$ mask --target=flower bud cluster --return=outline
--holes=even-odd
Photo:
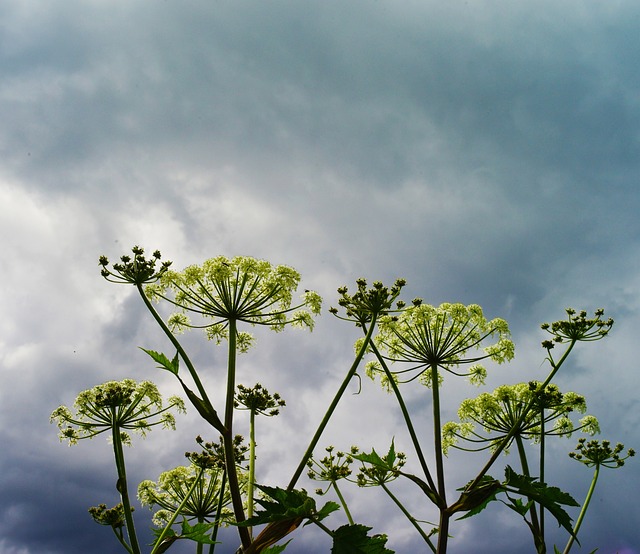
[[[195,466],[208,469],[225,467],[225,461],[223,441],[221,436],[219,442],[205,442],[199,434],[195,440],[202,450],[201,452],[186,452],[185,455]],[[236,435],[233,440],[234,459],[237,466],[240,467],[246,460],[245,456],[249,448],[244,443],[244,437],[240,435]]]
[[[385,287],[381,281],[375,281],[371,287],[367,289],[367,281],[361,278],[356,281],[357,285],[357,291],[351,295],[345,285],[337,290],[340,295],[338,303],[346,312],[346,317],[337,316],[343,319],[356,322],[356,325],[360,326],[371,321],[373,317],[384,315],[394,310],[392,303],[396,302],[396,309],[399,310],[405,307],[405,302],[396,300],[406,283],[405,279],[397,279],[392,287]],[[332,307],[329,312],[338,316],[338,309]]]
[[[567,320],[562,320],[551,323],[545,323],[541,325],[541,328],[549,333],[553,339],[543,341],[542,346],[549,351],[553,348],[555,343],[559,343],[585,341],[594,341],[599,340],[607,335],[612,327],[614,322],[613,318],[603,319],[604,309],[597,309],[594,313],[594,317],[590,318],[587,317],[587,313],[584,309],[578,313],[573,308],[567,308],[566,312],[568,316]]]
[[[340,480],[348,478],[352,472],[350,467],[353,462],[353,455],[357,454],[359,450],[356,446],[352,446],[348,454],[340,451],[334,452],[334,446],[329,446],[325,449],[328,454],[318,462],[312,458],[306,463],[309,468],[308,477],[313,480],[326,482],[330,485]],[[321,489],[317,489],[316,493],[320,495],[326,493],[326,490]]]
[[[108,268],[109,264],[108,258],[104,255],[99,257],[99,264],[102,268],[101,275],[108,281],[116,283],[128,283],[140,286],[158,281],[171,265],[171,261],[162,262],[160,268],[156,270],[156,264],[161,260],[161,254],[159,250],[155,251],[149,259],[144,256],[144,249],[137,246],[132,247],[133,256],[125,255],[121,256],[119,263],[114,263],[111,270]]]
[[[268,416],[275,416],[279,414],[279,408],[284,407],[286,404],[278,393],[270,394],[268,390],[258,383],[252,388],[248,388],[240,384],[237,387],[237,391],[234,401],[234,407],[238,409],[250,410],[254,415],[258,414]]]
[[[600,441],[596,440],[592,440],[588,442],[584,438],[580,438],[575,451],[568,453],[570,457],[590,467],[598,466],[612,468],[622,467],[628,458],[635,456],[635,452],[632,448],[628,449],[626,455],[621,455],[625,447],[621,442],[612,447],[610,442],[606,440]]]

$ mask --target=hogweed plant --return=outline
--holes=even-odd
[[[530,529],[536,554],[547,553],[545,515],[551,515],[569,536],[563,554],[568,554],[581,528],[601,467],[620,467],[635,452],[601,441],[581,439],[571,457],[596,471],[582,506],[567,493],[548,483],[547,441],[576,433],[598,434],[598,419],[586,414],[586,399],[578,393],[562,392],[553,381],[578,342],[594,342],[607,336],[614,322],[598,309],[593,316],[567,309],[567,318],[541,327],[550,336],[542,342],[549,373],[545,378],[501,386],[463,401],[458,411],[459,421],[442,424],[442,415],[448,407],[443,381],[464,376],[473,386],[483,386],[488,371],[482,362],[507,363],[515,356],[508,324],[501,318],[487,319],[479,306],[447,303],[432,307],[418,298],[408,302],[400,298],[405,281],[399,278],[390,286],[358,278],[354,292],[344,285],[338,289],[337,307],[328,309],[338,320],[356,326],[354,357],[302,454],[294,452],[299,440],[279,442],[281,457],[301,456],[286,487],[261,484],[257,470],[257,416],[276,416],[285,401],[259,383],[250,388],[236,383],[245,370],[238,356],[256,345],[250,329],[259,325],[279,332],[290,326],[312,329],[323,302],[317,293],[306,290],[299,295],[300,274],[292,268],[249,257],[215,257],[177,272],[156,250],[150,257],[138,246],[112,265],[104,255],[99,260],[102,276],[109,282],[133,285],[174,352],[170,355],[142,348],[162,370],[171,372],[200,416],[221,436],[218,443],[196,439],[201,451],[185,453],[190,463],[164,472],[155,481],[145,480],[138,486],[138,500],[156,511],[153,520],[158,527],[151,554],[167,552],[180,538],[195,541],[195,554],[215,553],[221,525],[237,528],[238,554],[280,553],[291,543],[290,533],[312,523],[332,538],[331,554],[390,554],[386,534],[372,534],[349,503],[359,489],[378,487],[409,522],[427,551],[444,554],[455,535],[454,519],[468,519],[498,501],[509,506]],[[61,438],[74,442],[106,432],[112,434],[121,502],[110,509],[105,503],[90,509],[94,521],[112,528],[123,548],[133,554],[141,552],[135,533],[122,447],[130,441],[130,430],[143,433],[156,424],[173,427],[171,409],[183,410],[181,401],[172,398],[164,409],[154,384],[129,381],[107,383],[79,395],[75,412],[60,406],[51,417],[60,427]],[[395,450],[396,437],[386,437],[391,445],[385,455],[355,447],[342,451],[330,446],[321,454],[314,453],[338,406],[348,400],[347,389],[366,395],[359,369],[394,396],[405,428],[399,440],[408,440],[409,454]],[[202,329],[207,340],[226,347],[226,361],[207,380],[219,384],[224,401],[219,405],[178,337],[189,329]],[[453,490],[446,470],[448,453],[453,447],[470,457],[470,480]],[[328,501],[321,505],[298,484],[306,471],[311,482],[326,483],[315,490],[319,498],[334,495],[338,502]],[[503,466],[504,479],[490,475],[515,445],[520,469]],[[249,413],[249,442],[235,432],[242,410]],[[425,392],[423,400],[405,401],[408,386]],[[409,502],[412,488],[429,502]],[[343,525],[332,525],[337,510],[344,511]],[[574,524],[567,510],[580,509]],[[432,430],[427,436],[417,431],[426,425]],[[413,513],[409,506],[419,506],[419,513]]]
[[[138,383],[128,378],[120,382],[110,381],[81,392],[77,397],[74,404],[75,412],[65,406],[58,407],[51,415],[51,421],[56,422],[60,430],[59,439],[68,441],[70,446],[83,439],[90,439],[102,433],[108,433],[113,445],[117,477],[116,488],[121,498],[121,503],[109,510],[104,503],[89,512],[97,523],[111,526],[119,541],[131,554],[140,554],[140,548],[135,530],[129,493],[123,445],[132,445],[130,431],[134,431],[144,436],[155,426],[161,425],[165,428],[175,429],[175,418],[171,411],[185,412],[183,400],[174,396],[170,398],[168,406],[163,406],[162,398],[156,386],[148,380]],[[128,542],[122,532],[126,525]]]

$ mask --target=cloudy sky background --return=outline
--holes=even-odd
[[[109,530],[92,524],[86,507],[116,501],[111,446],[101,439],[69,448],[59,443],[48,414],[60,404],[71,404],[78,392],[108,379],[153,379],[167,395],[179,390],[137,347],[171,350],[132,289],[107,283],[99,276],[98,255],[116,259],[136,244],[161,251],[178,269],[216,255],[250,255],[293,266],[303,274],[302,287],[320,291],[327,307],[336,302],[336,288],[363,276],[370,280],[407,278],[406,298],[482,304],[488,317],[504,317],[512,324],[517,359],[492,371],[487,387],[545,377],[539,323],[563,318],[565,307],[604,308],[617,322],[607,341],[580,346],[557,380],[562,389],[586,394],[590,412],[600,417],[604,438],[640,448],[637,331],[640,325],[639,159],[640,99],[640,6],[637,2],[361,1],[76,1],[9,0],[0,4],[0,307],[0,468],[0,554],[108,554],[120,551]],[[351,361],[358,331],[324,312],[312,334],[295,330],[278,335],[260,333],[256,349],[242,358],[238,381],[280,392],[289,405],[277,419],[259,421],[259,479],[284,486]],[[636,494],[640,466],[634,459],[621,471],[604,471],[581,535],[585,553],[599,546],[601,554],[640,552]],[[392,399],[371,382],[363,381],[362,395],[349,395],[322,443],[385,450],[394,435],[397,447],[411,453]],[[489,554],[533,551],[527,528],[511,511],[498,510],[453,526],[450,552]],[[180,464],[198,432],[215,439],[190,410],[175,433],[156,431],[127,452],[131,485]],[[398,511],[368,490],[353,497],[355,519],[390,535],[388,546],[401,554],[422,548]],[[551,451],[557,464],[547,477],[582,500],[592,472],[568,459],[575,439],[556,441]],[[195,333],[184,338],[217,398],[224,352]],[[452,489],[467,482],[484,457],[452,455],[448,470]],[[321,533],[307,529],[297,533],[287,552],[327,552],[331,545]],[[446,379],[445,418],[453,418],[459,400],[478,393],[464,382]],[[412,487],[398,483],[396,490],[420,518],[436,518]],[[415,387],[408,394],[426,437],[429,428],[427,391]],[[137,509],[142,531],[148,524],[148,510]]]

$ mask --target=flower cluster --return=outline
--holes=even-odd
[[[356,325],[361,326],[371,321],[373,317],[378,317],[394,310],[392,303],[396,302],[396,309],[402,309],[406,304],[402,301],[395,302],[406,282],[404,279],[397,279],[392,287],[385,287],[381,281],[374,281],[372,288],[367,288],[367,281],[361,278],[356,281],[358,290],[352,295],[348,292],[346,285],[338,289],[340,296],[338,303],[346,312],[346,316],[338,316],[338,309],[331,307],[330,312],[340,318],[349,321],[354,321]]]
[[[502,363],[513,358],[514,348],[507,322],[501,319],[486,320],[480,306],[444,303],[437,307],[424,304],[418,300],[396,316],[382,317],[379,325],[380,331],[375,340],[382,350],[386,352],[385,358],[393,362],[404,362],[412,365],[408,369],[392,372],[396,375],[417,371],[408,381],[421,376],[427,369],[439,367],[453,374],[470,376],[473,383],[478,384],[482,383],[486,375],[485,367],[475,362],[485,359],[490,359],[498,363]],[[482,354],[467,356],[468,350],[481,348],[482,342],[491,337],[496,337],[496,342],[483,348]],[[452,369],[463,364],[472,364],[468,371],[461,373]],[[429,376],[422,381],[429,385],[431,380]]]
[[[604,309],[599,309],[594,312],[594,317],[590,318],[587,317],[587,313],[584,309],[578,313],[573,308],[568,308],[566,311],[568,318],[564,320],[557,321],[550,324],[546,323],[542,324],[541,328],[546,331],[552,336],[552,340],[546,340],[542,342],[542,346],[548,350],[552,349],[555,343],[559,343],[585,341],[595,341],[600,339],[607,335],[612,327],[614,322],[612,318],[603,319]]]
[[[160,261],[161,257],[160,251],[156,250],[149,259],[144,256],[144,249],[137,246],[132,247],[133,256],[125,255],[121,256],[119,263],[114,263],[111,271],[108,267],[109,261],[105,255],[99,257],[99,265],[102,267],[101,274],[107,281],[117,283],[127,283],[140,286],[156,282],[168,269],[172,262],[168,261],[162,262],[160,268],[156,270],[156,264]]]
[[[593,416],[587,415],[580,420],[580,425],[576,428],[568,415],[572,412],[586,413],[586,402],[584,397],[573,392],[561,393],[556,385],[550,384],[542,391],[539,382],[534,382],[500,386],[491,393],[484,393],[475,398],[463,400],[458,412],[460,422],[448,422],[443,427],[443,449],[446,453],[451,446],[465,450],[483,450],[487,448],[497,448],[517,425],[516,431],[512,438],[518,437],[539,442],[543,424],[547,435],[569,436],[578,429],[593,435],[599,431],[598,420]],[[476,448],[462,448],[456,444],[461,438],[473,443],[483,445]],[[488,435],[481,434],[479,427]],[[545,428],[553,422],[553,427]]]
[[[139,484],[138,491],[138,498],[143,506],[149,506],[151,510],[155,506],[161,508],[153,515],[153,521],[156,526],[165,526],[171,519],[176,510],[181,506],[180,515],[189,520],[194,518],[201,522],[210,522],[231,517],[232,512],[225,508],[232,502],[228,490],[223,490],[223,470],[219,468],[208,469],[204,471],[192,464],[188,466],[180,466],[160,474],[157,483],[147,479]],[[193,486],[193,491],[189,494]]]
[[[620,456],[625,447],[622,443],[617,443],[613,448],[608,440],[601,441],[593,440],[586,442],[586,439],[580,438],[576,447],[576,451],[569,453],[570,457],[584,464],[590,468],[595,466],[613,468],[621,467],[625,464],[625,460],[636,455],[634,449],[628,449],[626,455]]]
[[[205,442],[201,436],[197,436],[195,440],[202,450],[199,452],[186,452],[185,455],[195,466],[207,469],[220,468],[225,468],[225,462],[224,449],[222,437],[218,443],[212,442]],[[238,468],[246,461],[245,456],[249,448],[244,443],[244,437],[240,435],[236,435],[233,440],[233,446],[235,462]]]
[[[394,480],[400,475],[400,471],[407,461],[406,454],[402,452],[396,452],[392,449],[392,457],[388,454],[384,458],[380,458],[381,463],[372,463],[370,457],[368,463],[363,462],[360,468],[357,477],[357,484],[361,487],[372,487],[382,485]],[[362,461],[364,457],[357,458]]]
[[[308,477],[313,480],[327,482],[330,486],[343,479],[347,479],[352,473],[350,466],[353,462],[353,455],[358,454],[358,448],[353,446],[348,454],[340,451],[334,452],[334,446],[329,446],[325,449],[328,454],[318,462],[312,458],[307,463],[308,469]],[[328,489],[324,490],[320,488],[316,490],[316,494],[322,495],[326,493]]]
[[[270,394],[268,390],[258,383],[252,388],[248,388],[238,384],[234,402],[234,408],[247,410],[256,415],[275,416],[279,414],[279,408],[284,407],[286,404],[278,393]]]
[[[74,402],[75,414],[65,406],[58,407],[52,414],[50,420],[56,422],[60,430],[60,440],[68,440],[70,445],[77,444],[78,440],[93,437],[101,433],[117,429],[124,444],[131,445],[131,439],[126,430],[133,430],[144,436],[153,426],[160,425],[166,428],[175,429],[175,417],[169,410],[174,409],[185,414],[185,406],[183,400],[176,396],[170,396],[168,406],[164,407],[161,396],[155,384],[149,381],[136,382],[130,379],[119,381],[110,381],[81,392]]]
[[[94,521],[98,524],[111,527],[115,530],[123,528],[125,524],[124,508],[121,502],[112,508],[107,508],[106,504],[101,504],[97,506],[89,508],[89,513]]]
[[[293,306],[293,292],[297,289],[300,279],[299,273],[292,268],[284,265],[272,266],[269,262],[249,257],[235,257],[230,259],[221,255],[206,261],[201,265],[192,265],[181,271],[164,271],[158,281],[146,287],[145,291],[148,297],[156,300],[165,299],[181,310],[169,318],[171,330],[178,331],[191,327],[204,327],[209,338],[218,342],[227,338],[229,321],[245,323],[267,326],[276,331],[280,331],[288,324],[313,329],[313,316],[321,312],[321,297],[313,291],[305,291],[299,304]],[[238,346],[242,352],[251,345],[251,337],[245,333],[238,336]],[[200,325],[192,324],[188,313],[200,315],[208,321]]]

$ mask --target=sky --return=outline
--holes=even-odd
[[[640,68],[640,4],[631,0],[551,2],[354,0],[296,1],[7,0],[0,4],[0,302],[0,554],[109,554],[121,551],[109,529],[96,526],[85,511],[90,505],[117,503],[111,446],[102,437],[70,448],[60,442],[48,415],[61,404],[71,405],[78,392],[108,380],[152,379],[166,396],[180,391],[170,376],[159,371],[138,347],[172,352],[133,288],[104,282],[97,261],[100,254],[115,260],[138,244],[150,252],[157,249],[179,269],[218,255],[248,255],[295,267],[302,275],[301,287],[319,291],[326,307],[312,332],[259,333],[255,348],[240,359],[239,381],[249,386],[258,381],[288,401],[280,416],[259,422],[258,478],[263,482],[284,486],[352,360],[359,330],[327,313],[337,299],[336,289],[361,277],[392,283],[398,276],[407,279],[405,298],[422,297],[427,303],[456,302],[481,304],[488,318],[503,317],[510,323],[517,354],[511,364],[491,367],[487,385],[479,391],[461,379],[446,379],[442,390],[445,418],[454,418],[459,401],[501,384],[545,378],[542,323],[564,318],[564,308],[604,309],[616,322],[607,340],[579,345],[556,380],[560,388],[586,395],[589,413],[599,416],[603,438],[640,449],[637,330],[640,325]],[[640,480],[640,464],[632,459],[622,470],[604,470],[574,552],[640,553],[637,505],[630,491]],[[386,451],[391,440],[413,460],[394,399],[364,377],[360,395],[355,382],[320,444]],[[475,518],[453,523],[450,553],[495,554],[534,551],[527,527],[513,512],[497,507]],[[177,421],[177,431],[155,431],[126,451],[130,484],[182,464],[198,433],[216,439],[191,409]],[[390,536],[387,546],[400,554],[425,549],[400,512],[374,491],[360,491],[349,489],[354,519]],[[576,438],[554,441],[548,479],[581,500],[587,493],[592,471],[567,458]],[[224,350],[194,331],[183,337],[214,398],[220,396]],[[482,454],[451,454],[446,467],[451,489],[465,484],[484,459]],[[328,553],[331,543],[318,529],[297,530],[286,552]],[[406,392],[428,441],[430,392],[414,382]],[[436,518],[411,484],[397,482],[394,489],[421,518]],[[149,541],[150,511],[138,506],[139,529]],[[565,537],[549,522],[549,534],[562,549]],[[236,538],[229,533],[223,554],[234,551]],[[346,521],[340,513],[331,521],[336,528]],[[514,455],[499,462],[518,465]]]

